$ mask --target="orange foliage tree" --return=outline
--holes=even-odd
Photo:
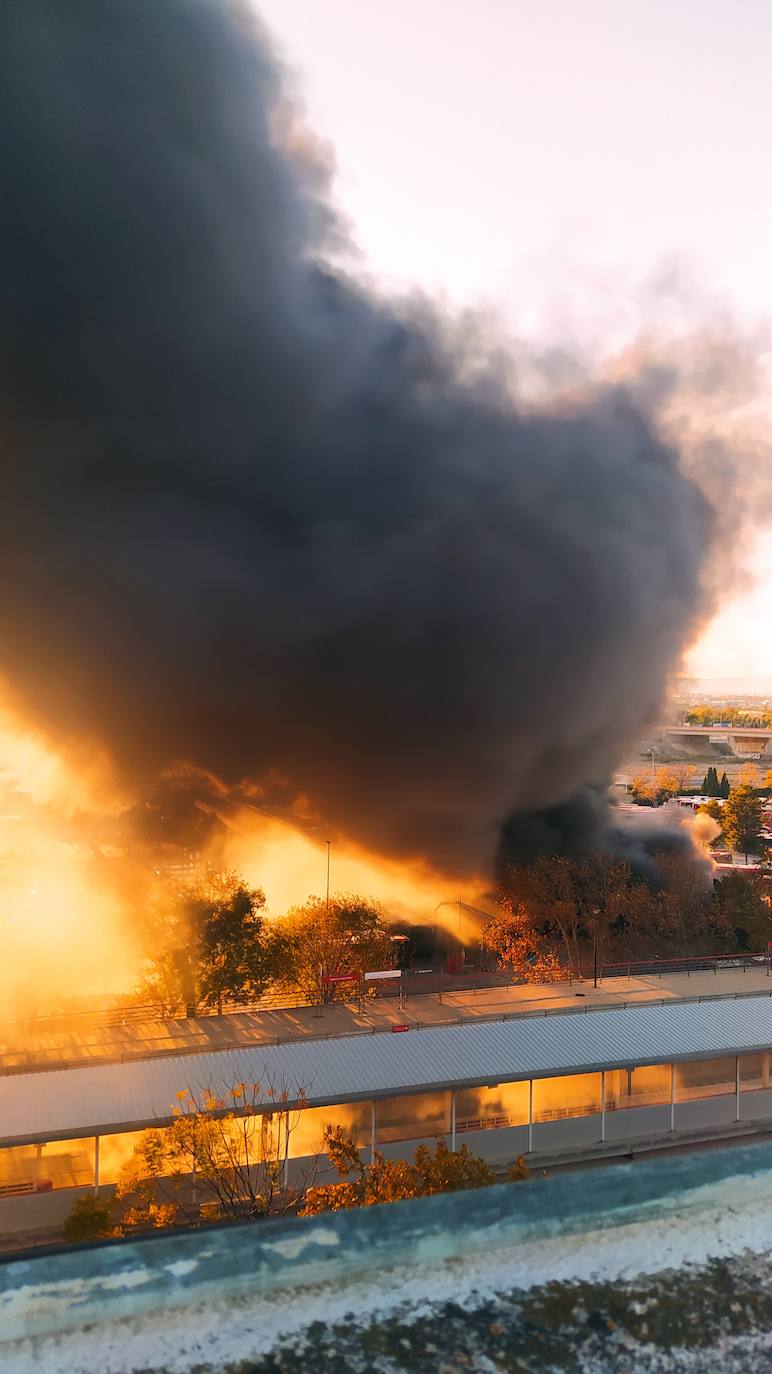
[[[509,970],[513,978],[526,982],[545,983],[560,981],[566,976],[566,967],[561,964],[553,950],[545,946],[543,939],[535,927],[530,910],[524,901],[516,902],[505,898],[502,902],[498,914],[487,923],[482,936],[484,946],[496,955],[500,966]]]
[[[340,1127],[325,1127],[324,1148],[340,1177],[340,1182],[309,1188],[300,1215],[313,1215],[434,1194],[489,1186],[495,1182],[495,1173],[485,1161],[475,1156],[465,1146],[453,1153],[443,1139],[438,1140],[433,1154],[426,1145],[418,1146],[412,1163],[402,1160],[386,1160],[380,1151],[376,1151],[373,1163],[368,1165],[363,1162],[354,1140]],[[525,1177],[528,1171],[521,1156],[508,1174],[512,1180]]]

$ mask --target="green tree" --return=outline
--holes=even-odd
[[[351,973],[357,980],[367,971],[390,968],[395,963],[394,946],[386,926],[382,906],[373,900],[352,894],[332,895],[329,900],[313,896],[301,907],[292,907],[278,925],[278,939],[280,943],[280,982],[300,993],[314,1004],[329,1003],[352,992],[352,985],[329,981]]]
[[[158,900],[148,934],[154,945],[146,986],[160,1001],[177,1003],[180,999],[189,1007],[221,1008],[225,999],[243,1003],[259,999],[274,974],[278,952],[276,937],[261,913],[266,902],[262,890],[248,886],[237,874],[228,872],[212,875],[194,885],[162,892]]]
[[[740,784],[733,789],[722,810],[722,829],[725,841],[729,848],[743,853],[747,864],[749,853],[758,853],[758,839],[762,826],[762,803],[752,787],[746,784]]]
[[[772,936],[772,911],[762,895],[757,880],[753,874],[740,871],[734,871],[728,873],[715,883],[714,900],[718,915],[734,932],[738,951],[766,952],[768,943]]]
[[[726,771],[723,771],[719,786],[719,791],[721,799],[727,799],[730,794],[730,783]]]
[[[720,786],[717,774],[717,770],[714,766],[710,766],[707,771],[703,780],[702,787],[702,794],[715,799],[721,795]]]
[[[111,1202],[86,1193],[77,1199],[63,1226],[64,1239],[70,1243],[81,1243],[114,1236],[117,1232],[113,1214],[114,1209]]]

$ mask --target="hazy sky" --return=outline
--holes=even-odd
[[[632,335],[642,323],[674,323],[728,306],[742,325],[754,329],[772,313],[772,4],[761,0],[544,0],[274,0],[257,4],[297,74],[310,123],[335,149],[337,198],[348,216],[368,273],[392,286],[419,285],[455,305],[479,305],[499,311],[512,333],[606,352]],[[691,656],[689,670],[706,675],[772,675],[772,636],[765,634],[772,602],[772,533],[763,539],[754,561],[760,578],[757,590],[727,610]]]

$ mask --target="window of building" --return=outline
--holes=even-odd
[[[607,1070],[605,1097],[607,1111],[666,1104],[670,1102],[671,1090],[671,1068],[669,1064],[640,1066],[632,1069]]]
[[[53,1189],[92,1185],[94,1180],[94,1138],[86,1138],[0,1149],[0,1198],[49,1191]]]
[[[527,1124],[529,1117],[529,1082],[512,1083],[457,1090],[456,1095],[456,1132],[499,1128]]]
[[[772,1056],[768,1050],[759,1054],[740,1056],[740,1081],[741,1091],[751,1091],[772,1088],[772,1076],[770,1060]]]
[[[702,1060],[676,1064],[675,1068],[676,1080],[676,1101],[683,1101],[736,1093],[736,1058],[726,1058]]]
[[[535,1079],[533,1083],[533,1121],[542,1121],[598,1113],[601,1109],[601,1073],[588,1073],[544,1079]]]
[[[333,1105],[329,1107],[307,1108],[300,1112],[291,1114],[289,1156],[293,1158],[312,1157],[323,1153],[325,1126],[340,1127],[353,1137],[360,1151],[371,1148],[371,1102],[362,1103]]]
[[[439,1092],[409,1095],[376,1101],[376,1144],[386,1144],[394,1141],[437,1137],[447,1134],[450,1129],[450,1092]]]
[[[105,1135],[99,1137],[99,1184],[117,1183],[122,1167],[132,1161],[137,1147],[147,1133],[143,1130]]]

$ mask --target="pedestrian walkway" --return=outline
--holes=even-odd
[[[400,1028],[414,1029],[482,1018],[546,1014],[560,1010],[596,1009],[648,1001],[772,993],[772,980],[764,966],[743,970],[724,968],[716,972],[609,978],[594,989],[592,982],[498,987],[411,996],[402,1010],[396,998],[379,998],[360,1005],[339,1003],[321,1007],[302,1007],[168,1020],[157,1020],[99,1028],[17,1029],[17,1037],[0,1042],[0,1073],[16,1073],[39,1069],[75,1068],[101,1062],[210,1051],[251,1044],[283,1042],[301,1037],[330,1038],[360,1033],[388,1032]]]

